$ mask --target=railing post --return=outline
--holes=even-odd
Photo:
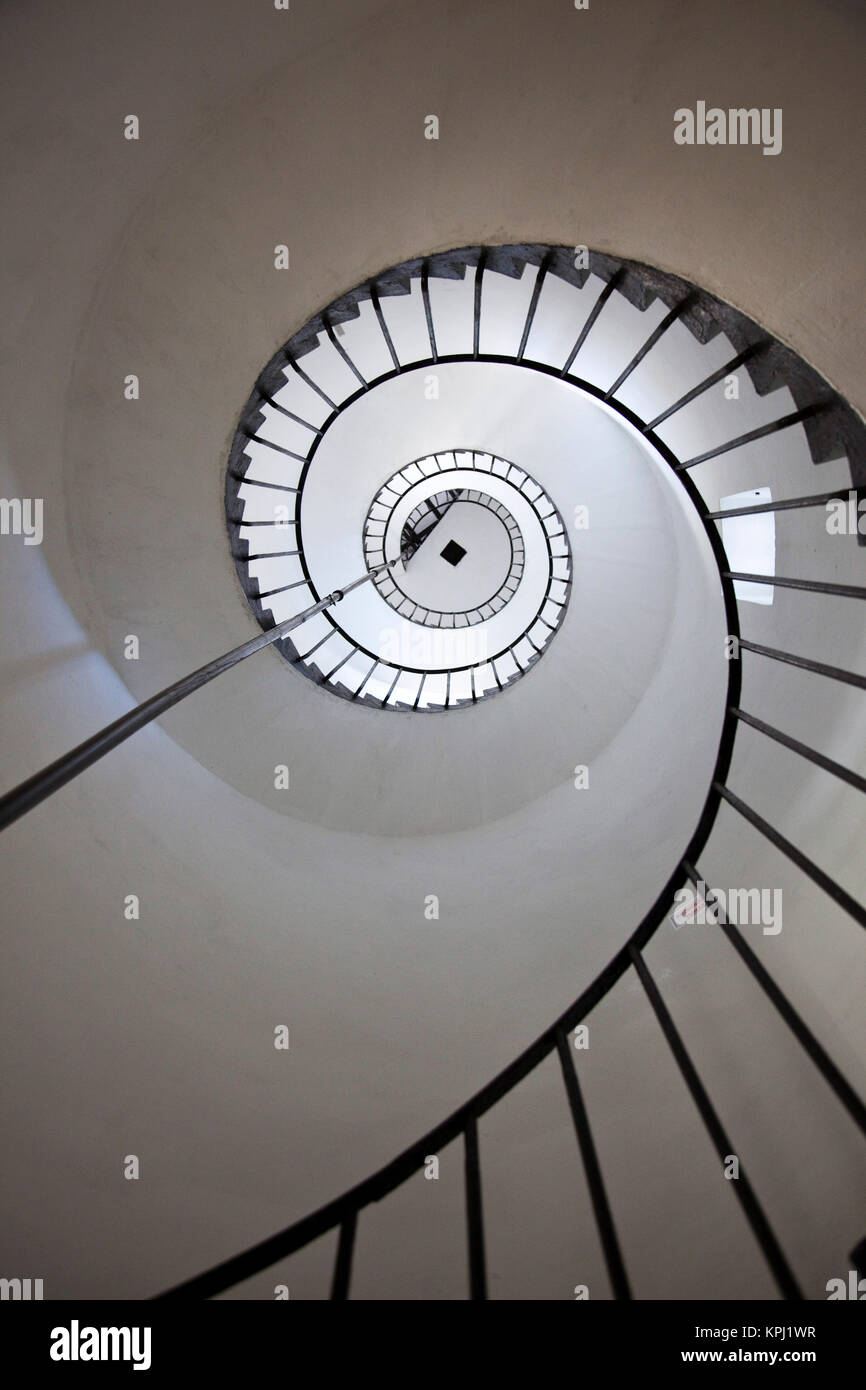
[[[711,887],[700,879],[698,869],[687,860],[683,860],[683,867],[698,892],[700,882],[704,882],[705,898],[716,914],[719,928],[736,951],[752,975],[787,1025],[862,1133],[866,1135],[866,1107],[786,996],[773,979],[735,925],[728,921],[726,912],[722,910]]]
[[[690,1058],[681,1037],[639,950],[632,941],[628,951],[673,1056],[721,1161],[736,1151],[721,1122]],[[783,1297],[789,1300],[801,1300],[804,1296],[748,1179],[740,1165],[738,1178],[732,1185],[757,1242],[763,1253]]]
[[[585,1105],[581,1093],[575,1065],[569,1049],[567,1037],[563,1028],[557,1028],[556,1042],[566,1090],[582,1157],[598,1230],[615,1299],[631,1300],[631,1291],[619,1245]]]
[[[331,1300],[342,1301],[347,1300],[351,1274],[351,1266],[357,1222],[357,1211],[352,1211],[341,1224],[331,1292]]]
[[[464,1159],[470,1286],[470,1299],[487,1300],[487,1292],[480,1168],[477,1127],[477,1120],[473,1115],[467,1121],[464,1131]]]

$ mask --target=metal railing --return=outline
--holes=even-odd
[[[278,1233],[159,1296],[164,1299],[212,1297],[285,1258],[331,1230],[339,1232],[331,1295],[336,1301],[349,1296],[357,1221],[369,1204],[380,1201],[422,1168],[427,1155],[457,1139],[463,1139],[467,1251],[470,1297],[485,1300],[487,1289],[479,1121],[546,1058],[557,1053],[601,1246],[615,1298],[630,1299],[631,1288],[569,1036],[629,971],[639,982],[719,1158],[737,1153],[647,965],[643,951],[668,913],[682,882],[705,883],[697,865],[723,802],[734,810],[861,926],[866,926],[866,908],[727,786],[737,728],[743,723],[857,790],[866,792],[866,778],[741,708],[741,661],[729,663],[726,710],[713,778],[693,837],[658,897],[631,937],[579,998],[524,1051],[470,1099],[384,1167],[321,1208]],[[672,324],[704,301],[693,287],[686,292],[608,390],[571,376],[575,385],[618,411],[652,443],[683,485],[701,519],[718,568],[729,636],[756,659],[778,661],[864,690],[866,679],[853,672],[741,638],[734,582],[752,580],[830,596],[863,598],[866,588],[731,572],[716,523],[727,517],[819,506],[839,496],[839,490],[726,511],[709,510],[688,471],[696,464],[765,435],[814,419],[829,410],[841,411],[843,441],[852,441],[851,409],[825,395],[777,421],[682,463],[655,433],[655,428],[737,366],[771,352],[779,345],[754,332],[755,341],[650,422],[643,421],[614,397],[626,378]],[[11,823],[164,711],[257,650],[269,645],[373,576],[369,574],[165,689],[0,799],[0,828]],[[866,1137],[866,1106],[709,889],[721,932],[857,1128]],[[801,1287],[742,1164],[737,1182],[730,1185],[783,1299],[801,1299]],[[526,368],[562,375],[570,369],[611,294],[626,283],[628,267],[605,267],[611,272],[561,371],[525,360],[525,351],[544,278],[558,253],[550,248],[541,259],[517,358],[484,358],[516,361]],[[429,264],[420,270],[432,361],[479,360],[481,285],[487,253],[476,260],[474,353],[445,359],[438,356],[429,293]],[[397,371],[401,368],[382,314],[379,291],[374,283],[368,289]]]
[[[723,1125],[646,963],[643,950],[672,906],[676,889],[686,876],[697,886],[701,876],[691,854],[707,837],[701,831],[633,936],[576,1002],[503,1071],[452,1114],[379,1171],[307,1217],[223,1263],[161,1295],[161,1299],[210,1298],[286,1258],[331,1230],[340,1230],[331,1299],[348,1298],[355,1233],[360,1215],[367,1206],[380,1201],[423,1168],[426,1158],[458,1138],[463,1140],[466,1226],[470,1298],[486,1299],[484,1227],[478,1121],[555,1050],[560,1061],[565,1091],[592,1204],[595,1223],[615,1299],[630,1299],[631,1289],[578,1076],[574,1052],[567,1039],[625,974],[635,971],[720,1160],[740,1151]],[[863,1135],[866,1131],[866,1108],[793,1005],[718,905],[719,927],[759,986]],[[737,1182],[730,1184],[783,1299],[801,1299],[804,1294],[741,1162]],[[703,819],[726,789],[715,785]]]
[[[278,641],[312,617],[341,601],[346,594],[373,579],[376,571],[371,571],[340,590],[336,590],[302,612],[225,653],[141,703],[35,775],[0,797],[0,830],[4,829],[95,763],[138,731],[209,682],[254,654]],[[379,568],[387,569],[399,562],[398,558]]]
[[[382,1169],[315,1212],[268,1239],[162,1295],[162,1299],[207,1298],[231,1288],[334,1229],[340,1230],[330,1298],[348,1298],[355,1237],[360,1214],[420,1171],[428,1155],[460,1137],[463,1142],[467,1254],[470,1298],[486,1299],[487,1285],[478,1121],[553,1052],[557,1053],[605,1262],[615,1299],[630,1299],[631,1288],[568,1035],[581,1024],[620,979],[632,970],[638,979],[720,1160],[738,1151],[717,1112],[644,958],[643,950],[669,912],[682,882],[703,883],[697,865],[723,801],[732,807],[858,923],[866,927],[866,909],[726,785],[738,723],[745,723],[859,790],[866,791],[866,778],[740,709],[741,661],[730,661],[727,706],[714,775],[697,829],[681,860],[647,915],[614,959],[561,1017],[483,1089]],[[724,596],[728,633],[742,650],[865,689],[866,678],[799,655],[763,646],[741,638],[734,582],[746,579],[840,597],[866,597],[866,588],[747,574],[730,571],[716,522],[725,518],[823,505],[839,496],[839,490],[726,511],[710,511],[688,473],[697,464],[825,413],[841,405],[829,392],[794,412],[685,461],[676,458],[655,429],[733,371],[778,346],[762,335],[650,421],[642,420],[615,397],[618,390],[673,323],[696,310],[707,297],[688,288],[607,390],[570,375],[573,384],[617,411],[655,447],[684,486],[701,520],[715,556]],[[475,265],[473,353],[444,356],[438,354],[429,291],[429,263],[422,265],[421,284],[432,355],[422,366],[439,362],[517,360],[528,369],[566,377],[610,297],[626,281],[627,267],[613,269],[561,369],[526,360],[525,353],[544,280],[557,254],[551,247],[542,257],[516,359],[501,358],[479,352],[482,279],[488,258],[483,247]],[[866,1106],[708,889],[722,933],[860,1131],[866,1137]],[[742,1164],[737,1183],[730,1184],[783,1299],[802,1299],[802,1290]],[[394,365],[392,376],[403,370],[384,321],[376,284],[369,289]]]

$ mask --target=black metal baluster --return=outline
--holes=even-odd
[[[479,257],[476,267],[474,285],[473,349],[473,356],[476,360],[479,356],[480,334],[480,323],[482,292],[482,285],[487,256],[486,248],[482,248]]]
[[[469,1116],[464,1131],[464,1160],[469,1268],[470,1298],[474,1300],[487,1300],[486,1262],[484,1240],[480,1164],[476,1117]]]
[[[866,677],[843,669],[749,641],[741,637],[738,639],[740,648],[845,683],[866,690]]]
[[[249,520],[242,518],[233,522],[239,529],[251,527],[276,527],[283,530],[289,526],[295,526],[296,522],[295,518],[287,519],[278,523],[271,519],[259,520]]]
[[[249,563],[255,561],[274,558],[296,557],[301,554],[300,550],[288,550],[284,551],[273,551],[250,554],[239,554],[232,551],[232,559],[239,560]],[[296,523],[292,522],[290,524],[294,525]]]
[[[293,486],[265,481],[254,478],[246,474],[231,471],[229,475],[232,479],[242,484],[273,490],[290,493],[298,493],[298,488]],[[259,440],[255,440],[255,442],[267,443],[267,441]]]
[[[371,301],[385,341],[395,369],[399,372],[401,367],[384,315],[381,305],[377,286],[373,283],[370,288]]]
[[[344,347],[339,341],[329,320],[324,320],[327,335],[331,343],[340,356],[362,386],[366,389],[368,388],[368,383]]]
[[[394,690],[402,672],[401,669],[397,669],[395,676],[386,694],[381,703],[382,709],[386,706],[389,699]]]
[[[599,1235],[615,1299],[626,1300],[631,1299],[631,1290],[621,1253],[585,1105],[581,1093],[576,1069],[564,1030],[560,1027],[556,1033],[556,1043],[566,1090],[583,1162]]]
[[[709,376],[642,427],[642,433],[648,433],[694,400],[771,345],[771,339],[765,339],[758,343],[751,345]]]
[[[331,1291],[331,1300],[340,1301],[348,1299],[353,1251],[357,1221],[357,1211],[353,1210],[344,1219],[341,1224]]]
[[[827,492],[795,498],[784,499],[730,509],[707,512],[704,520],[721,520],[734,517],[818,506],[825,506],[828,502],[840,500],[840,493],[845,490],[839,488]]]
[[[315,436],[321,433],[320,428],[312,424],[280,404],[257,383],[255,390],[258,397],[279,413],[311,431]]]
[[[546,252],[539,267],[533,288],[530,302],[517,354],[517,361],[522,361],[531,331],[544,282],[549,268],[554,258],[554,253],[552,249]]]
[[[817,885],[860,925],[866,928],[866,909],[762,817],[725,786],[718,782],[713,783],[720,795],[794,863]]]
[[[358,649],[356,647],[351,650],[322,678],[323,682],[329,682],[334,675],[356,654]]]
[[[308,659],[335,635],[335,629],[331,628],[323,637],[304,653],[298,653],[294,659],[292,664],[306,663]]]
[[[294,359],[289,359],[290,364],[299,377],[334,411],[338,411],[338,406],[324,391],[298,364]]]
[[[808,580],[796,579],[771,575],[723,571],[722,577],[734,581],[753,582],[773,585],[777,587],[803,590],[833,596],[866,599],[866,587],[839,584]]]
[[[710,1100],[639,950],[630,942],[628,950],[650,1003],[683,1077],[722,1163],[736,1152]],[[799,1300],[803,1295],[741,1164],[738,1177],[731,1184],[784,1299]]]
[[[565,377],[581,349],[589,333],[610,297],[622,282],[625,276],[625,272],[621,267],[603,287],[560,373]]]
[[[417,692],[413,706],[413,710],[417,710],[427,678],[427,674],[426,672],[422,674],[422,678]]]
[[[257,434],[247,434],[248,440],[262,445],[302,463],[306,463],[306,456],[302,456],[291,450]],[[257,480],[252,479],[247,475],[243,475],[239,480],[245,482],[253,483]],[[269,486],[280,486],[275,483]],[[298,489],[290,489],[296,491]]]
[[[603,399],[610,400],[648,353],[673,324],[695,304],[698,295],[694,292],[687,295],[666,315],[605,394]]]
[[[261,600],[282,592],[286,592],[299,587],[307,587],[307,581],[303,578],[302,580],[280,586],[268,591],[259,592],[253,595],[253,599]]]
[[[791,427],[796,424],[813,417],[829,408],[830,402],[826,401],[817,403],[796,411],[755,429],[690,459],[679,463],[676,467],[678,471],[686,470],[732,450]]]
[[[378,658],[374,658],[373,662],[360,685],[352,695],[352,699],[355,700],[361,696],[363,690],[379,663]]]
[[[862,792],[866,792],[866,778],[851,770],[759,719],[736,707],[732,707],[729,712],[738,719],[832,774]]]
[[[706,900],[718,916],[720,929],[739,955],[750,972],[860,1130],[866,1135],[866,1106],[839,1070],[736,927],[728,921],[721,907],[709,901],[713,891],[707,883]],[[699,870],[686,860],[682,866],[697,889],[700,877]]]
[[[429,272],[428,263],[425,261],[422,267],[421,280],[422,297],[433,363],[438,362],[438,357],[429,291]]]

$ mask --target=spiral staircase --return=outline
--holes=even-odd
[[[651,268],[595,253],[583,257],[562,246],[471,247],[395,267],[337,301],[287,343],[256,383],[235,441],[227,481],[229,529],[242,582],[255,612],[266,629],[321,598],[304,543],[304,492],[321,440],[335,420],[369,392],[407,375],[493,363],[563,381],[637,430],[675,474],[704,525],[718,568],[733,656],[727,667],[727,706],[714,773],[695,833],[648,914],[591,987],[501,1074],[393,1162],[308,1218],[171,1292],[168,1297],[213,1296],[329,1231],[339,1229],[331,1298],[348,1297],[357,1222],[370,1203],[379,1202],[456,1138],[463,1141],[470,1297],[487,1298],[478,1121],[548,1056],[557,1054],[612,1291],[616,1298],[630,1298],[630,1284],[579,1079],[576,1034],[605,996],[629,970],[638,978],[723,1166],[738,1151],[710,1099],[643,954],[684,882],[706,895],[720,930],[861,1133],[866,1135],[866,1106],[846,1079],[703,879],[698,865],[721,803],[732,807],[864,928],[866,909],[727,785],[737,732],[743,724],[863,793],[866,778],[742,708],[740,653],[812,672],[823,680],[864,689],[862,675],[744,636],[751,629],[736,600],[753,585],[810,592],[827,600],[827,623],[836,621],[837,603],[866,598],[866,587],[803,573],[778,575],[773,560],[756,573],[732,569],[720,535],[722,522],[808,510],[813,523],[807,553],[820,551],[828,506],[838,505],[839,486],[809,491],[813,468],[846,456],[852,497],[859,504],[866,481],[866,432],[855,414],[818,374],[753,322],[695,286]],[[458,670],[449,664],[435,696],[421,700],[432,671],[391,670],[355,638],[355,614],[340,624],[328,609],[305,645],[281,644],[292,665],[345,698],[405,709],[445,709],[469,703],[525,674],[543,653],[529,628],[492,660]],[[421,501],[407,523],[411,538],[426,508],[453,505],[471,479],[465,465],[495,472],[494,457],[452,450],[404,469],[384,483],[367,516],[363,540],[368,565],[399,558],[408,535],[399,520],[390,550],[384,540],[395,497]],[[732,1187],[783,1299],[802,1298],[802,1287],[743,1169]],[[289,513],[298,547],[269,568],[259,551],[280,544],[268,514],[271,488],[293,501]],[[566,529],[555,506],[545,501],[549,534],[561,539],[558,564],[566,565]],[[750,505],[719,505],[735,478],[763,499]],[[572,573],[550,568],[559,590],[545,597],[564,611]],[[857,573],[862,533],[847,537],[843,573]],[[376,587],[387,600],[403,594],[393,573],[386,570]],[[409,623],[424,621],[427,612],[408,600],[402,612]],[[553,612],[540,610],[535,621],[554,633]],[[309,661],[323,647],[338,665]],[[731,454],[738,465],[726,475],[717,464]],[[579,551],[573,583],[581,583]]]
[[[3,823],[8,825],[147,723],[268,644],[287,662],[286,700],[298,674],[377,721],[401,715],[399,739],[412,739],[416,715],[471,711],[493,694],[509,702],[553,674],[560,642],[575,657],[595,615],[617,613],[605,575],[628,555],[638,589],[651,594],[659,556],[677,527],[707,645],[698,647],[693,628],[664,638],[665,660],[688,686],[690,645],[720,703],[716,709],[700,687],[676,717],[694,722],[713,757],[691,791],[699,810],[657,882],[641,921],[574,1002],[489,1082],[385,1166],[288,1228],[173,1288],[165,1297],[210,1297],[232,1288],[326,1235],[336,1236],[331,1298],[349,1297],[357,1232],[370,1206],[387,1198],[456,1140],[462,1142],[470,1297],[488,1297],[481,1124],[545,1060],[557,1060],[611,1294],[629,1299],[634,1289],[582,1080],[582,1033],[624,988],[640,987],[685,1086],[722,1169],[737,1156],[739,1173],[729,1185],[781,1298],[804,1297],[797,1270],[771,1220],[769,1202],[704,1081],[648,952],[684,884],[716,908],[717,929],[852,1126],[866,1136],[866,1109],[843,1064],[774,977],[771,959],[714,897],[713,838],[722,807],[785,860],[786,933],[796,933],[815,906],[795,885],[800,874],[854,924],[866,927],[866,911],[853,893],[755,805],[748,763],[767,779],[769,758],[780,758],[780,782],[794,798],[813,786],[814,770],[859,794],[866,790],[857,752],[831,757],[825,731],[844,729],[866,680],[855,665],[817,655],[802,638],[797,600],[820,606],[819,625],[839,649],[858,650],[863,534],[832,535],[827,508],[866,497],[866,432],[858,416],[815,370],[749,318],[692,283],[644,264],[559,245],[471,246],[395,265],[336,300],[291,337],[260,374],[243,410],[227,463],[225,505],[231,556],[260,635],[162,692],[2,799]],[[755,570],[731,565],[746,518],[759,518],[772,544]],[[605,504],[625,505],[634,487],[634,524],[605,529]],[[806,674],[809,738],[792,715]],[[475,576],[470,565],[502,544],[503,563]],[[864,1236],[851,1191],[850,1253]],[[620,477],[606,465],[628,451],[630,474]],[[662,500],[647,521],[646,479]],[[742,882],[742,866],[727,863],[727,884]],[[744,728],[760,738],[740,754]],[[611,653],[624,635],[609,622]]]

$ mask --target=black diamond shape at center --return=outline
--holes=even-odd
[[[467,553],[465,549],[455,541],[451,539],[441,552],[441,557],[453,566],[457,565]]]

